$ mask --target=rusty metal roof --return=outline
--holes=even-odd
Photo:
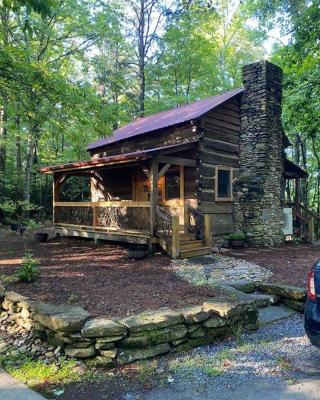
[[[154,154],[162,153],[166,155],[166,152],[175,150],[175,147],[179,152],[179,148],[191,144],[197,141],[192,141],[187,143],[175,144],[156,148],[146,149],[142,151],[130,152],[132,153],[119,154],[107,157],[97,158],[89,160],[71,162],[50,166],[42,167],[39,172],[45,173],[64,172],[69,171],[84,170],[88,170],[102,167],[114,164],[121,163],[132,162],[149,158]]]
[[[169,127],[189,121],[198,118],[207,112],[217,107],[226,101],[238,95],[244,91],[243,87],[215,96],[211,97],[165,111],[157,113],[138,119],[114,131],[112,136],[99,139],[88,146],[86,150],[92,150],[103,146],[150,132]]]

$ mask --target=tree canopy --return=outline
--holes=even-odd
[[[241,65],[267,57],[282,67],[285,73],[284,108],[283,113],[285,129],[294,146],[290,156],[310,172],[309,188],[305,188],[306,202],[319,212],[320,184],[319,95],[320,73],[319,59],[320,9],[317,1],[288,0],[267,1],[263,0],[183,0],[178,2],[159,0],[41,0],[2,0],[0,7],[0,201],[10,200],[32,202],[42,206],[49,205],[51,183],[48,178],[38,174],[40,165],[86,158],[85,145],[99,137],[109,135],[112,130],[137,117],[173,107],[241,86]],[[265,42],[269,42],[275,28],[280,32],[270,54],[266,52]]]

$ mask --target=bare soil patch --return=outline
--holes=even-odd
[[[237,250],[237,252],[232,254],[233,257],[243,259],[250,262],[253,262],[271,271],[273,275],[267,279],[268,282],[279,283],[305,287],[306,286],[307,274],[313,265],[320,257],[320,244],[314,245],[306,245],[287,245],[279,248],[265,249],[259,249]]]
[[[210,289],[206,287],[194,286],[180,279],[172,270],[170,259],[163,255],[159,254],[154,257],[141,260],[131,260],[127,258],[126,248],[120,245],[103,242],[97,246],[90,240],[64,238],[46,243],[36,243],[31,234],[26,235],[25,240],[13,233],[0,229],[0,274],[10,275],[15,273],[20,264],[26,246],[40,262],[41,278],[34,283],[16,283],[5,284],[11,289],[34,299],[57,304],[76,304],[83,307],[94,315],[107,317],[124,316],[150,309],[154,309],[166,306],[173,308],[188,304],[197,304],[209,297],[223,295],[217,290]]]

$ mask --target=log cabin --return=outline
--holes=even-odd
[[[285,238],[284,224],[293,209],[295,217],[305,222],[307,233],[311,231],[311,217],[299,202],[299,180],[307,178],[307,173],[286,158],[285,150],[290,144],[281,125],[282,72],[280,68],[266,60],[243,66],[243,87],[175,108],[140,118],[114,131],[112,136],[102,138],[88,145],[89,160],[68,163],[41,168],[42,173],[53,173],[53,218],[56,234],[147,245],[151,252],[157,244],[173,258],[186,258],[199,255],[209,254],[213,245],[221,246],[226,243],[228,233],[241,230],[246,233],[248,244],[255,247],[281,245]],[[61,190],[68,179],[75,177],[86,177],[91,188],[87,201],[64,201],[60,196]],[[285,186],[290,179],[296,183],[296,200],[294,206],[288,206],[285,202]]]

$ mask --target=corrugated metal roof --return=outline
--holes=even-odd
[[[220,105],[226,101],[243,92],[244,88],[239,88],[225,93],[223,94],[211,97],[182,106],[165,111],[153,114],[136,120],[114,131],[111,137],[102,138],[90,144],[86,149],[90,150],[139,135],[186,122],[198,118],[207,112]]]
[[[176,144],[155,148],[147,149],[139,151],[122,154],[115,155],[107,157],[97,158],[89,160],[79,161],[72,162],[50,166],[42,167],[39,172],[45,173],[62,172],[66,171],[79,170],[86,170],[101,167],[112,164],[142,160],[148,158],[154,154],[163,152],[165,154],[167,150],[172,150],[176,147],[178,151],[180,147],[192,143],[192,142]]]

